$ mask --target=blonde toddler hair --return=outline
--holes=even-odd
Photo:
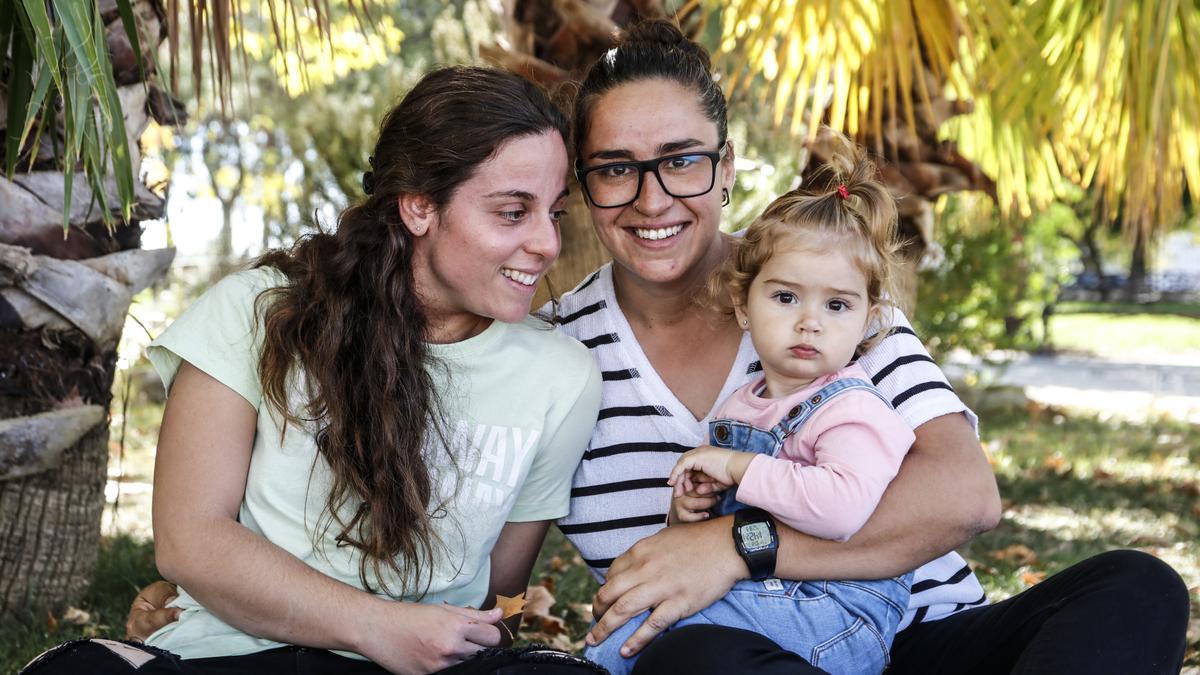
[[[710,279],[707,295],[708,303],[732,316],[734,305],[745,305],[751,283],[776,250],[786,246],[821,251],[835,248],[847,253],[867,279],[868,327],[877,327],[877,332],[860,342],[857,352],[864,353],[886,336],[892,322],[896,277],[901,264],[899,253],[902,245],[897,236],[897,213],[894,199],[879,179],[876,165],[866,157],[865,151],[841,134],[823,128],[823,134],[831,134],[834,148],[829,160],[803,185],[775,199],[734,244],[734,252]]]

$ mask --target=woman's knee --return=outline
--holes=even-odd
[[[1093,601],[1080,606],[1103,613],[1112,613],[1123,618],[1123,630],[1143,637],[1133,638],[1157,643],[1162,642],[1183,646],[1190,615],[1190,600],[1187,586],[1178,573],[1169,565],[1155,556],[1136,550],[1118,550],[1100,554],[1089,560],[1092,569],[1084,571],[1093,577],[1087,584],[1092,590]]]
[[[1151,599],[1156,603],[1163,603],[1181,609],[1185,617],[1188,613],[1189,599],[1186,584],[1177,572],[1169,564],[1154,556],[1137,550],[1114,550],[1094,556],[1093,561],[1111,582],[1115,591],[1130,595]]]

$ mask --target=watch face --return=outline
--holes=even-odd
[[[749,552],[752,552],[770,547],[772,542],[770,527],[767,523],[759,522],[744,524],[739,529],[739,535],[744,548]]]

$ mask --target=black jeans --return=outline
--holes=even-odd
[[[960,612],[942,620],[914,625],[896,635],[888,675],[1024,673],[1144,675],[1179,673],[1185,648],[1190,605],[1186,587],[1175,570],[1151,555],[1134,551],[1113,551],[1085,560],[1004,601]],[[822,673],[797,655],[785,651],[766,638],[746,631],[715,626],[691,626],[667,633],[649,646],[635,668],[634,675],[685,673],[693,675],[727,673],[799,674]]]
[[[63,675],[67,674],[114,675],[386,675],[387,671],[373,663],[344,657],[325,650],[290,646],[239,656],[182,660],[174,654],[149,646],[122,641],[84,639],[63,644],[43,654],[22,671],[21,675]],[[602,669],[561,653],[531,648],[486,650],[470,660],[440,671],[435,675],[602,675]]]

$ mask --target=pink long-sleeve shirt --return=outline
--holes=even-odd
[[[736,494],[739,502],[762,508],[797,531],[832,540],[846,540],[859,530],[872,513],[916,436],[903,418],[872,393],[862,390],[852,390],[839,394],[817,410],[794,434],[787,438],[776,458],[759,454],[750,463]],[[736,390],[721,406],[714,417],[740,421],[766,430],[775,427],[793,407],[833,381],[849,377],[872,381],[862,368],[853,364],[781,399],[763,398],[764,380],[760,378]]]

